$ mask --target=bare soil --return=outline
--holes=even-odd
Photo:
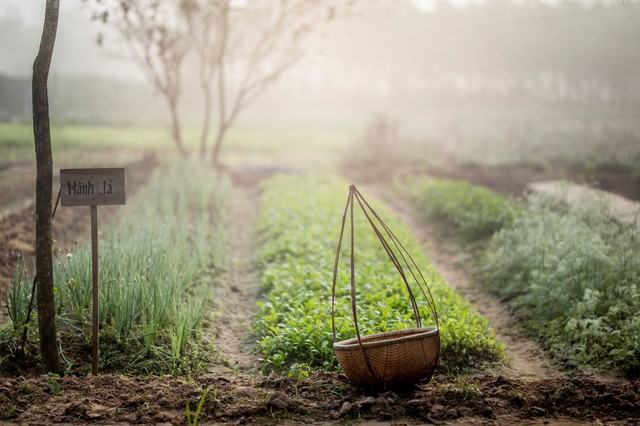
[[[524,381],[497,375],[485,375],[461,379],[439,376],[431,383],[403,391],[371,392],[352,387],[342,375],[318,372],[305,381],[277,376],[251,378],[246,376],[132,377],[112,374],[80,377],[69,376],[57,380],[61,390],[53,395],[45,377],[26,378],[22,377],[4,379],[0,387],[0,418],[11,424],[40,425],[60,423],[69,424],[165,424],[180,425],[186,423],[186,404],[195,408],[205,388],[209,390],[199,416],[202,424],[320,424],[350,421],[354,423],[387,422],[394,424],[442,424],[451,422],[461,424],[637,424],[640,405],[639,382],[611,385],[586,378],[565,378]]]
[[[256,303],[260,293],[258,275],[254,261],[255,247],[253,225],[256,214],[259,195],[254,185],[239,185],[237,179],[233,193],[228,232],[228,264],[227,269],[218,280],[221,287],[214,289],[214,302],[217,306],[219,314],[215,321],[215,345],[219,353],[219,357],[228,368],[243,373],[255,373],[258,369],[258,359],[254,352],[254,340],[250,331],[257,309]]]

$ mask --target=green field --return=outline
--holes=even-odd
[[[327,170],[333,168],[351,139],[350,135],[343,131],[330,129],[321,131],[307,129],[302,127],[285,129],[277,127],[233,127],[228,133],[223,150],[223,162],[233,166],[239,165],[296,168],[319,168]],[[135,158],[141,152],[151,151],[164,153],[170,156],[178,156],[177,151],[168,130],[160,127],[118,127],[75,125],[59,125],[53,124],[51,131],[54,162],[67,165],[82,164],[89,166],[98,165],[102,161],[96,153],[107,156],[109,161],[121,164]],[[34,161],[33,131],[30,124],[14,124],[0,123],[0,150],[2,162],[27,161]],[[186,147],[195,154],[199,148],[199,129],[185,128],[183,136]],[[216,135],[211,134],[210,141]]]
[[[605,219],[605,213],[577,211],[539,200],[517,201],[469,184],[422,177],[395,184],[399,192],[412,199],[427,220],[446,224],[468,242],[479,243],[478,277],[487,288],[509,301],[528,331],[557,355],[576,363],[633,374],[637,369],[637,323],[625,316],[637,308],[637,234]],[[222,231],[230,226],[223,207],[235,194],[227,179],[212,172],[211,167],[197,160],[180,161],[165,129],[156,128],[73,126],[53,125],[54,165],[96,166],[128,164],[146,152],[158,152],[163,167],[143,189],[135,205],[127,207],[112,236],[103,235],[105,275],[105,311],[100,315],[107,333],[118,344],[134,345],[143,366],[151,353],[166,360],[165,371],[189,367],[182,354],[185,342],[197,335],[208,304],[200,284],[225,269],[224,256],[230,246]],[[333,354],[327,297],[339,219],[347,182],[334,176],[337,164],[345,159],[350,139],[345,132],[327,130],[319,133],[294,128],[288,130],[245,127],[231,131],[222,160],[238,172],[256,167],[291,172],[294,176],[273,178],[260,185],[258,262],[265,292],[254,324],[264,368],[301,374],[316,368],[331,370],[338,368]],[[450,373],[485,367],[502,359],[502,350],[487,322],[439,276],[408,229],[382,204],[379,209],[424,267],[441,315],[443,346],[441,371]],[[409,307],[383,254],[359,223],[359,233],[363,235],[358,274],[362,290],[361,319],[365,334],[409,327],[412,323]],[[82,330],[88,322],[88,247],[81,245],[57,264],[60,322]],[[0,126],[0,147],[5,165],[32,163],[31,128],[26,124],[4,124]],[[12,334],[19,332],[28,294],[29,275],[17,277],[7,305],[14,323]],[[340,298],[337,306],[339,338],[353,337],[345,295],[345,268],[342,264]],[[191,318],[169,319],[169,313],[181,313],[188,296],[199,302]],[[190,150],[197,151],[197,131],[189,128],[185,133]],[[17,184],[15,179],[4,179],[8,195]],[[9,167],[3,175],[16,177],[16,169]],[[167,294],[166,302],[155,299],[160,293]],[[326,176],[302,176],[319,171]],[[542,229],[554,229],[555,238]]]

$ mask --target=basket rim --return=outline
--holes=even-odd
[[[435,326],[430,326],[426,327],[422,327],[390,331],[361,336],[362,348],[372,348],[410,341],[432,336],[439,335],[439,327]],[[334,350],[359,350],[360,346],[358,342],[358,337],[352,338],[333,343]],[[389,337],[382,340],[376,340],[381,337]],[[371,339],[377,339],[372,342]]]

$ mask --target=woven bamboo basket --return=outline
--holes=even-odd
[[[428,284],[412,258],[399,240],[371,207],[354,185],[351,185],[342,221],[340,236],[335,259],[332,288],[332,325],[334,340],[334,350],[339,363],[349,380],[357,385],[368,388],[382,388],[410,386],[420,381],[426,381],[431,379],[440,357],[440,336],[437,311]],[[356,297],[355,267],[354,200],[357,202],[405,285],[416,323],[415,328],[362,336],[359,331]],[[350,214],[351,270],[351,304],[356,337],[347,340],[337,341],[335,322],[335,292],[340,255],[348,214]],[[417,292],[425,298],[435,325],[423,327],[419,308],[414,295]]]

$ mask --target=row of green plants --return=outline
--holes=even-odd
[[[531,195],[522,204],[514,216],[487,240],[476,269],[480,282],[510,304],[515,313],[523,319],[523,327],[569,367],[586,365],[631,376],[640,373],[640,320],[636,314],[640,309],[640,236],[637,224],[624,224],[615,220],[602,200],[595,198],[569,205],[542,195]],[[467,211],[483,211],[481,204],[485,201],[493,205],[495,194],[482,199],[465,198],[464,191],[487,193],[487,190],[456,182],[439,182],[431,180],[429,185],[440,185],[444,188],[458,187],[458,191],[449,191],[445,197],[454,198],[463,206],[459,211],[464,211],[465,200]],[[412,197],[418,208],[426,212],[432,211],[435,204],[442,204],[442,197]],[[413,189],[408,194],[420,192],[425,180],[414,180],[407,184]],[[455,210],[449,210],[448,222],[458,224],[460,220]],[[504,201],[502,208],[508,212],[513,211],[513,201]]]
[[[334,261],[348,184],[341,179],[319,176],[280,176],[271,179],[265,184],[258,224],[261,241],[258,252],[266,294],[259,306],[255,327],[265,367],[269,369],[288,370],[292,374],[305,374],[308,369],[336,370],[337,363],[333,349],[333,336],[331,324],[331,287]],[[503,347],[496,340],[487,320],[482,317],[439,276],[405,226],[385,208],[375,203],[374,207],[415,259],[430,286],[438,312],[443,344],[440,370],[454,372],[500,361]],[[366,334],[416,327],[406,289],[392,263],[362,215],[356,213],[355,235],[356,278],[358,315],[361,333]],[[355,331],[351,311],[349,280],[350,244],[344,243],[341,263],[338,270],[335,317],[338,340],[354,337]],[[417,297],[424,325],[436,324],[424,301]]]
[[[457,228],[457,233],[467,240],[471,241],[483,239],[511,223],[519,214],[522,206],[516,201],[482,187],[474,185],[461,181],[454,181],[423,176],[412,179],[409,185],[398,180],[397,186],[406,194],[420,207],[420,212],[430,218],[448,221]]]
[[[171,371],[189,363],[184,354],[194,345],[209,303],[212,276],[223,267],[224,230],[230,186],[228,181],[200,164],[187,162],[163,165],[155,172],[146,188],[128,199],[134,205],[123,207],[121,219],[110,226],[102,226],[99,245],[100,285],[100,320],[104,369],[109,369],[111,363],[127,362],[111,367],[127,370],[142,368],[153,361],[155,371]],[[58,253],[54,266],[57,316],[60,327],[86,336],[90,344],[92,288],[91,246],[83,244],[67,254]],[[17,271],[7,302],[14,331],[21,332],[27,314],[32,278],[22,268]]]

